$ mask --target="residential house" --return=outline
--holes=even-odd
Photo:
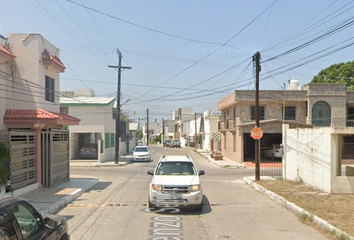
[[[154,122],[150,122],[149,121],[148,126],[146,122],[144,126],[143,125],[144,141],[145,143],[150,142],[148,143],[153,142],[151,141],[162,133],[162,127],[161,123],[157,122],[157,121],[156,117],[153,121]],[[149,139],[147,139],[147,136],[149,136]]]
[[[97,160],[98,162],[102,162],[113,159],[115,154],[115,121],[113,117],[113,109],[115,98],[111,97],[96,97],[94,91],[90,89],[76,89],[72,92],[62,92],[62,96],[72,96],[70,97],[60,97],[60,109],[62,113],[69,114],[81,119],[80,125],[76,126],[69,126],[71,147],[70,148],[70,160],[80,160],[80,151],[84,145],[91,144],[96,144],[99,152]],[[120,148],[120,154],[125,153],[125,148]],[[124,140],[126,136],[124,135]]]
[[[129,123],[129,141],[127,150],[128,152],[132,152],[136,145],[137,147],[138,143],[138,135],[139,127],[138,123],[132,122],[134,123]]]
[[[264,133],[260,143],[262,148],[277,143],[283,143],[283,178],[288,179],[302,181],[315,187],[330,192],[350,192],[354,190],[353,172],[350,166],[345,166],[346,159],[354,159],[354,131],[353,127],[354,99],[354,92],[346,91],[346,84],[308,84],[301,90],[269,91],[259,91],[259,98],[260,106],[259,110],[260,126]],[[254,120],[255,116],[254,107],[255,93],[250,91],[234,91],[218,103],[218,109],[221,110],[222,117],[219,123],[219,130],[221,134],[221,144],[222,152],[225,156],[238,162],[254,160],[255,141],[249,135],[255,125]]]
[[[210,151],[214,148],[218,149],[218,140],[210,141],[214,138],[212,136],[218,135],[218,124],[220,116],[219,114],[212,113],[209,111],[204,112],[204,114],[193,113],[193,109],[187,109],[181,108],[173,112],[174,117],[177,112],[178,116],[177,119],[181,119],[175,122],[175,126],[173,138],[175,139],[179,139],[181,143],[181,146],[196,147],[205,149]],[[215,146],[213,145],[215,141]]]
[[[218,113],[213,113],[210,111],[205,111],[203,115],[203,123],[200,136],[201,136],[202,140],[202,148],[208,151],[216,151],[219,149],[220,141],[220,134],[218,131],[218,124],[220,120],[220,114]]]
[[[164,135],[164,140],[173,140],[174,138],[174,136],[175,122],[176,124],[177,120],[164,120],[163,127],[164,125],[164,132],[163,130],[165,137]]]
[[[306,92],[307,104],[307,123],[312,123],[314,127],[305,129],[301,128],[293,129],[288,125],[284,125],[282,139],[284,152],[283,157],[283,178],[287,180],[300,181],[313,187],[331,193],[354,193],[354,169],[353,165],[354,153],[354,127],[353,123],[354,101],[354,92],[346,91],[346,84],[309,84],[303,88]]]
[[[219,123],[219,130],[221,134],[221,150],[223,155],[228,158],[236,161],[240,163],[254,160],[255,152],[255,142],[250,133],[255,126],[255,92],[246,90],[236,90],[218,102],[217,108],[221,111],[221,120]],[[312,127],[312,123],[307,123],[308,107],[307,90],[261,90],[259,93],[259,113],[260,127],[264,133],[260,142],[262,150],[274,144],[280,144],[282,141],[282,123],[289,123],[291,127]]]
[[[15,195],[37,188],[38,186],[51,187],[69,180],[69,144],[68,131],[64,129],[64,125],[78,125],[80,119],[60,113],[59,104],[60,74],[65,71],[65,65],[59,60],[60,53],[59,49],[39,34],[7,34],[0,37],[0,110],[0,140],[9,146],[11,154],[10,170],[12,187]]]

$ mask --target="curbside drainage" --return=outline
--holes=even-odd
[[[248,177],[243,177],[243,181],[257,190],[265,195],[278,202],[285,206],[285,207],[293,212],[297,215],[299,215],[299,216],[304,214],[310,216],[313,220],[314,223],[321,228],[325,230],[329,231],[333,233],[337,236],[340,237],[344,237],[349,240],[354,240],[354,237],[351,236],[345,232],[335,227],[324,220],[315,215],[314,215],[303,209],[293,203],[287,201],[287,200],[280,196],[269,190],[264,188],[256,183]]]

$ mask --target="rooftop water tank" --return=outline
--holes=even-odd
[[[289,83],[289,90],[301,90],[301,87],[299,81],[295,79],[293,79],[289,81],[290,85]]]

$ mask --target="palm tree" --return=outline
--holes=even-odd
[[[2,142],[0,142],[0,185],[5,185],[7,182],[9,175],[7,163],[9,162],[10,156],[10,152],[6,145]]]

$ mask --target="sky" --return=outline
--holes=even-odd
[[[146,110],[149,109],[149,119],[171,119],[173,111],[179,108],[193,108],[195,112],[217,111],[217,102],[235,90],[244,90],[255,91],[255,76],[253,67],[252,56],[259,50],[261,58],[260,90],[282,90],[285,82],[287,88],[289,79],[297,79],[301,85],[308,84],[319,71],[337,63],[353,61],[354,43],[354,1],[344,0],[256,0],[252,1],[230,0],[181,0],[177,1],[155,0],[13,0],[0,0],[0,34],[15,33],[38,33],[60,49],[60,57],[67,70],[61,74],[60,91],[89,88],[93,89],[98,97],[117,97],[117,71],[107,65],[118,65],[117,48],[123,54],[122,65],[133,68],[123,70],[121,74],[121,95],[122,111],[128,114],[131,119],[146,118]]]

